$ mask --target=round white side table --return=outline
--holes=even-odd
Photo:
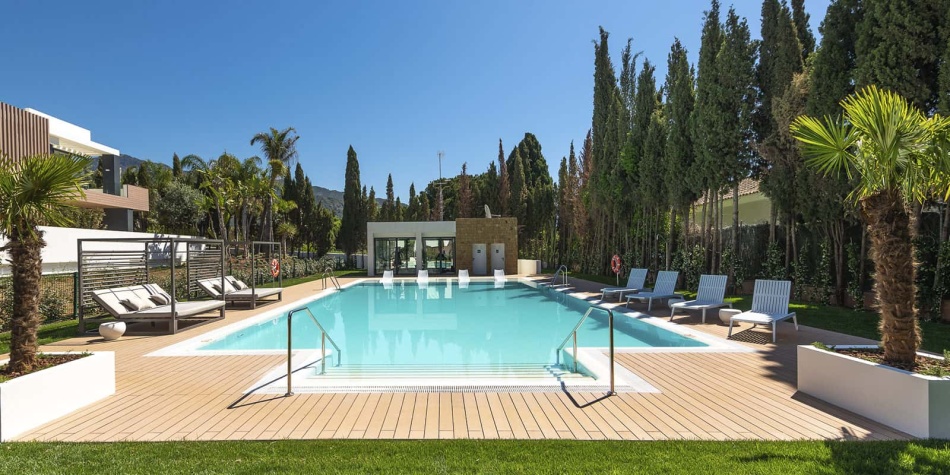
[[[115,340],[121,337],[126,330],[126,322],[106,322],[99,325],[99,334],[106,340]]]
[[[742,313],[742,310],[729,308],[724,308],[719,310],[719,317],[723,324],[728,325],[730,324],[730,320],[732,316]]]

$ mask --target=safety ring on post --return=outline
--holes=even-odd
[[[616,274],[619,274],[621,270],[621,265],[622,265],[620,256],[615,254],[612,258],[611,261],[611,267],[612,271]]]
[[[274,258],[275,259],[272,259],[270,264],[271,266],[271,273],[273,277],[277,277],[280,273],[280,264],[278,259]]]

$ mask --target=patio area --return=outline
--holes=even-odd
[[[733,340],[756,350],[748,353],[618,353],[616,361],[659,389],[660,393],[624,393],[603,399],[603,393],[395,393],[297,394],[289,398],[267,394],[250,394],[242,398],[244,392],[285,360],[279,355],[176,357],[144,357],[148,353],[277,307],[267,304],[252,310],[229,310],[226,319],[174,335],[129,337],[106,343],[97,336],[74,338],[43,347],[42,351],[115,351],[117,394],[21,436],[18,440],[93,441],[224,440],[308,439],[319,438],[398,439],[502,438],[537,439],[621,439],[644,440],[685,439],[843,439],[866,440],[909,439],[908,435],[796,392],[796,345],[820,341],[869,344],[868,340],[803,326],[796,333],[790,324],[780,324],[777,344],[772,344],[768,331],[746,331],[751,325],[743,324]],[[701,324],[699,315],[678,316],[675,321],[693,330],[725,338],[728,327],[714,323]],[[284,302],[292,302],[323,290],[320,281],[285,288]],[[572,279],[577,288],[591,296],[601,285]],[[651,314],[669,317],[668,308],[661,306]]]

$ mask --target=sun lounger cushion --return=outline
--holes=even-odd
[[[160,294],[154,294],[149,297],[151,301],[155,303],[157,305],[166,305],[170,304],[170,300],[164,295]]]
[[[135,319],[140,318],[156,318],[171,317],[171,305],[155,306],[149,297],[163,291],[160,287],[154,284],[146,284],[126,287],[97,290],[92,292],[92,298],[109,313],[117,318]],[[193,316],[223,307],[225,303],[219,300],[213,301],[183,302],[176,302],[176,312],[179,317]],[[137,311],[132,311],[125,307],[121,301],[136,299],[148,302],[146,306],[151,306]]]
[[[119,300],[119,303],[129,310],[135,312],[152,308],[156,307],[155,303],[148,299],[143,299],[138,296],[134,295],[127,298]]]

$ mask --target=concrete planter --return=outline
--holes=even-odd
[[[115,393],[115,358],[113,352],[95,352],[89,356],[0,383],[0,441],[8,441],[23,433],[68,414],[85,406]]]
[[[798,346],[798,390],[815,397],[917,437],[926,438],[950,438],[950,386],[950,379],[925,376],[870,362],[838,353],[821,350],[810,345]],[[867,346],[842,346],[837,348],[876,348]]]

